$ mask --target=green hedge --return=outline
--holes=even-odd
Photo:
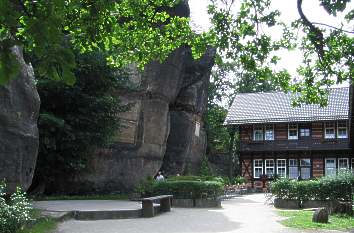
[[[350,172],[342,172],[336,176],[328,176],[315,180],[308,180],[300,181],[285,179],[280,179],[271,183],[271,193],[277,198],[285,199],[306,200],[352,200],[353,191],[354,183],[354,175]]]
[[[153,185],[153,191],[154,195],[158,195],[169,194],[173,195],[177,199],[188,199],[211,198],[216,198],[221,195],[222,195],[223,191],[223,183],[216,181],[208,181],[186,180],[178,180],[169,180],[161,182],[155,182]]]

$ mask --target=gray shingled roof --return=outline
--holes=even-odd
[[[327,107],[322,107],[314,104],[310,105],[303,105],[299,107],[292,107],[291,94],[286,94],[282,92],[254,93],[238,94],[228,112],[225,122],[226,125],[239,124],[259,123],[292,122],[315,121],[348,119],[349,113],[349,90],[348,86],[343,88],[333,88],[329,90],[330,93]]]

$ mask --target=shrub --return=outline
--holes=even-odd
[[[187,181],[214,181],[223,183],[224,181],[222,177],[208,176],[173,176],[166,179],[169,181],[182,181],[180,180]]]
[[[216,198],[223,193],[223,183],[216,181],[212,181],[180,180],[168,180],[163,182],[155,182],[153,185],[153,189],[154,195],[170,194],[174,196],[174,198],[181,199],[188,199],[211,198]]]
[[[5,194],[6,186],[4,183],[0,183],[0,233],[14,233],[18,230],[23,227],[25,223],[31,220],[30,215],[31,207],[29,202],[24,193],[18,188],[16,192],[10,196],[8,202],[5,198],[6,192]]]
[[[234,184],[240,185],[241,184],[246,183],[246,178],[241,176],[238,176],[234,178],[232,182]]]
[[[315,180],[310,180],[298,181],[286,179],[280,179],[271,183],[271,192],[275,197],[283,199],[309,200],[341,200],[345,201],[352,200],[353,191],[354,183],[354,175],[347,171],[343,171],[336,176],[328,176]]]
[[[153,185],[155,181],[154,180],[151,176],[147,176],[146,179],[142,180],[135,188],[135,192],[140,194],[142,197],[146,197],[152,195],[153,191]]]

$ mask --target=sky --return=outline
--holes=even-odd
[[[305,14],[311,22],[317,22],[324,23],[335,26],[340,26],[340,17],[335,17],[331,16],[320,6],[318,0],[307,0],[303,2],[303,10]],[[207,11],[208,0],[189,0],[189,3],[191,11],[191,21],[192,26],[196,31],[200,31],[207,30],[210,26],[209,17]],[[281,20],[286,23],[289,23],[298,18],[298,14],[296,4],[296,0],[272,0],[272,6],[279,10],[281,13]],[[301,64],[302,58],[301,52],[296,50],[291,52],[287,51],[284,51],[278,54],[276,54],[282,58],[277,65],[278,69],[286,68],[292,75],[296,76],[296,68]],[[281,34],[281,30],[273,29],[271,34],[273,38],[278,38]],[[354,9],[354,2],[352,2],[347,9]],[[351,28],[346,29],[353,31],[354,25],[351,25]],[[342,85],[347,86],[347,83]]]

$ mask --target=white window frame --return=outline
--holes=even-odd
[[[280,177],[284,177],[284,179],[287,175],[287,166],[286,159],[277,159],[277,175]],[[280,175],[279,173],[281,172],[279,172],[280,168],[283,169],[284,169],[284,175]],[[279,161],[284,162],[281,166],[279,162],[281,162]]]
[[[337,124],[337,138],[348,138],[348,133],[347,122],[345,121],[338,121]],[[340,129],[345,129],[346,134],[344,135],[340,135],[339,132]],[[341,126],[338,125],[341,123],[345,123],[345,127]]]
[[[300,161],[300,165],[299,163],[300,167],[300,175],[302,179],[310,179],[311,177],[311,159],[309,158],[301,158]],[[310,172],[308,177],[304,177],[302,170],[304,168],[309,169]],[[309,165],[305,164],[307,165],[303,165],[302,161],[304,160],[308,160],[309,161]]]
[[[336,133],[336,126],[335,122],[326,122],[324,123],[325,125],[324,129],[325,133],[325,139],[333,139],[337,136],[335,135]],[[333,134],[327,134],[327,129],[333,129]],[[329,124],[333,124],[333,126],[329,127],[327,125]]]
[[[338,170],[348,170],[349,168],[349,158],[338,158]],[[345,167],[340,167],[340,160],[346,160],[346,162],[347,166]]]
[[[311,136],[311,132],[310,128],[300,128],[300,137],[307,137]],[[304,130],[305,133],[307,129],[308,131],[308,135],[302,135],[301,130]]]
[[[332,175],[336,175],[336,164],[337,166],[336,161],[337,163],[336,158],[330,157],[332,158],[325,158],[325,175],[327,176]],[[329,167],[327,166],[328,162],[327,161],[329,160],[333,160],[334,162],[334,167]],[[329,172],[327,172],[328,167],[329,168],[332,168],[330,169],[335,171],[334,172],[333,174],[329,174]]]
[[[288,124],[288,140],[297,140],[299,135],[298,124]],[[290,130],[294,130],[295,128],[293,128],[289,127],[294,125],[296,125],[296,132],[296,136],[290,136]]]
[[[269,177],[274,176],[275,172],[275,163],[274,159],[265,159],[265,174]],[[270,169],[272,170],[272,173],[270,174],[269,175],[267,170]],[[273,164],[272,166],[267,164],[269,163],[267,162],[271,162]]]
[[[261,175],[263,175],[263,159],[254,159],[253,162],[253,177],[256,178],[260,178]],[[256,168],[259,169],[261,169],[260,176],[256,176]],[[256,161],[259,161],[257,162],[261,161],[261,166],[257,165],[259,166],[256,166]]]
[[[264,130],[264,140],[270,141],[274,140],[274,125],[272,124],[270,125],[265,125]],[[272,137],[268,139],[267,136],[267,131],[271,131],[272,133]]]
[[[289,170],[289,176],[287,176],[291,179],[297,179],[299,175],[299,164],[298,159],[290,159],[288,160]],[[294,167],[297,169],[297,173],[296,177],[291,177],[291,172],[290,174],[291,168],[295,168]],[[294,165],[289,163],[293,162],[291,161],[295,161],[296,164]]]
[[[254,125],[253,128],[253,140],[256,141],[263,141],[264,139],[264,127],[263,125],[261,126]],[[262,131],[262,139],[256,139],[256,131]]]

